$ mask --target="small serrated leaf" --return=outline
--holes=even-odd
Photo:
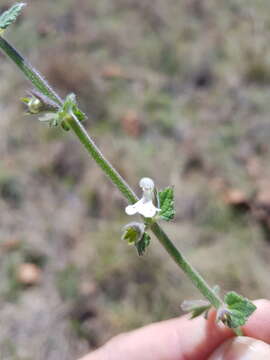
[[[17,18],[20,14],[22,10],[22,8],[27,4],[23,3],[18,3],[14,5],[9,9],[0,15],[0,34],[11,24],[16,21]]]
[[[246,298],[240,295],[235,292],[230,292],[225,295],[224,301],[227,306],[227,311],[228,311],[227,315],[228,319],[227,322],[228,326],[232,328],[236,328],[245,324],[249,316],[256,310],[256,306],[250,301]]]
[[[159,216],[163,219],[167,221],[169,221],[173,219],[175,214],[174,205],[174,194],[173,189],[172,187],[168,187],[158,193],[159,199],[159,204],[161,211],[159,212]]]
[[[150,244],[151,237],[145,232],[144,232],[142,237],[139,241],[135,243],[135,246],[137,250],[139,256],[141,256],[145,253],[146,249]]]

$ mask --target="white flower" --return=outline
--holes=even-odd
[[[139,184],[143,191],[143,195],[142,197],[139,201],[132,205],[127,206],[125,210],[128,215],[133,215],[137,213],[147,218],[151,218],[155,216],[158,211],[159,213],[160,209],[154,206],[153,201],[154,190],[155,186],[153,180],[149,178],[142,178]]]

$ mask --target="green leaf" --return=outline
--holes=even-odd
[[[175,214],[174,205],[174,194],[173,189],[172,187],[168,187],[158,193],[159,199],[159,204],[161,211],[159,212],[159,216],[163,219],[167,221],[169,221],[173,219]]]
[[[26,4],[24,3],[18,3],[14,5],[9,9],[0,15],[0,34],[11,24],[16,21],[17,18],[20,14],[23,8]]]
[[[191,319],[195,318],[203,314],[205,314],[207,317],[207,314],[211,307],[211,305],[208,301],[204,300],[185,300],[181,305],[181,307],[183,311],[191,313]]]
[[[193,310],[191,313],[191,319],[193,319],[200,316],[200,315],[205,314],[206,314],[207,317],[207,314],[211,307],[211,305],[208,306],[204,306],[198,307],[194,309]]]
[[[245,324],[248,318],[256,309],[256,307],[252,302],[240,295],[235,292],[230,292],[225,295],[224,301],[227,306],[226,322],[228,326],[232,328],[236,328]]]
[[[150,236],[146,233],[144,232],[142,237],[139,241],[135,243],[135,246],[137,250],[139,256],[141,256],[145,253],[146,249],[150,244],[150,240],[151,240]]]

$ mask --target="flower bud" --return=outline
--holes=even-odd
[[[59,109],[59,105],[57,104],[46,96],[38,91],[34,89],[30,91],[27,92],[29,93],[30,97],[23,98],[22,101],[27,107],[28,113],[31,114],[37,114],[43,112],[57,112]]]
[[[30,99],[27,105],[28,105],[28,109],[30,114],[35,114],[40,113],[42,108],[42,104],[40,100],[34,97]]]
[[[216,317],[216,321],[218,322],[220,321],[225,325],[230,328],[232,327],[231,320],[231,311],[225,306],[227,305],[223,305],[217,310]]]
[[[140,180],[139,185],[143,190],[144,191],[153,191],[155,186],[154,183],[154,181],[150,178],[145,177]]]
[[[124,226],[123,231],[122,240],[124,240],[128,241],[129,244],[134,244],[138,243],[141,239],[144,233],[145,227],[144,223],[132,222]]]

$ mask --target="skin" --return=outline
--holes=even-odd
[[[257,339],[263,341],[262,345],[268,348],[266,344],[270,343],[270,301],[266,300],[258,300],[254,302],[257,307],[257,309],[243,328],[244,335],[250,338],[235,338],[234,334],[231,330],[216,324],[214,311],[209,314],[208,321],[201,317],[191,320],[186,316],[158,323],[152,324],[137,330],[117,336],[97,350],[78,360],[175,360],[206,360],[212,354],[219,348],[231,346],[238,346],[239,341],[243,347],[243,342],[251,342]],[[228,359],[236,359],[236,357],[229,356]],[[270,359],[270,349],[268,358]]]

